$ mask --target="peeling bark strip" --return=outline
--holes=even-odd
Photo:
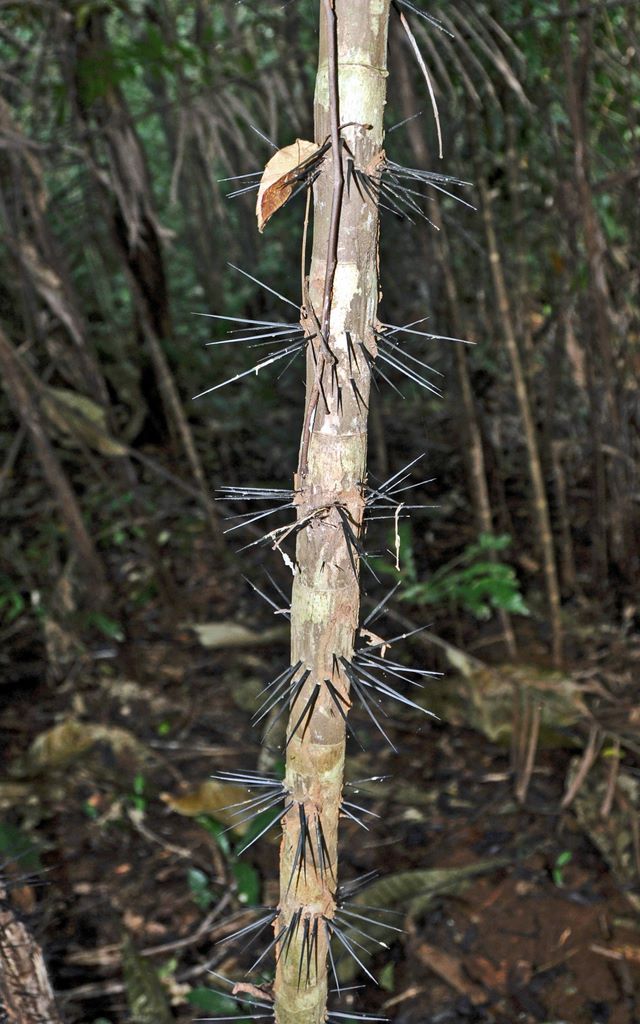
[[[326,1013],[328,947],[336,909],[338,820],[342,792],[349,685],[343,666],[352,660],[359,619],[359,562],[357,550],[363,519],[371,356],[376,354],[374,333],[379,295],[377,203],[355,181],[352,170],[374,167],[382,152],[389,0],[325,0],[321,8],[320,52],[315,101],[315,142],[320,146],[331,136],[332,147],[314,189],[314,238],[308,293],[310,308],[303,309],[302,324],[313,337],[307,355],[307,400],[298,473],[295,480],[298,521],[308,520],[298,536],[291,611],[293,665],[300,664],[288,725],[285,787],[294,800],[284,819],[280,866],[281,901],[274,926],[278,942],[275,988],[275,1016],[279,1024],[320,1024]],[[342,174],[335,164],[336,151],[341,154]]]

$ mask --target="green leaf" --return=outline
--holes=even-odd
[[[91,820],[97,820],[100,813],[97,807],[96,807],[88,801],[84,801],[82,805],[82,810],[86,817]]]
[[[495,535],[487,533],[480,533],[477,543],[478,549],[484,551],[502,551],[509,547],[511,543],[511,536],[508,534]]]
[[[555,885],[559,888],[564,887],[564,877],[563,870],[569,863],[572,859],[572,851],[566,850],[560,853],[556,859],[552,872],[552,877]]]
[[[39,854],[39,849],[32,839],[18,828],[10,824],[0,822],[0,862],[15,862],[27,872],[43,870]]]
[[[238,898],[240,902],[248,906],[256,906],[259,902],[261,885],[258,873],[254,867],[244,862],[240,862],[233,865],[232,871],[237,883]]]
[[[426,582],[415,582],[400,595],[401,599],[421,605],[451,605],[461,607],[479,619],[489,619],[495,609],[504,609],[515,614],[528,615],[528,610],[519,589],[519,583],[513,567],[496,559],[488,560],[486,554],[504,550],[510,543],[509,535],[480,534],[477,542],[467,546],[460,555],[434,572]]]
[[[5,575],[0,575],[0,621],[9,626],[26,608],[26,601],[11,579]]]
[[[391,992],[395,991],[395,980],[394,982],[395,964],[392,962],[388,962],[378,973],[378,980],[380,987],[386,991]]]
[[[146,809],[147,801],[144,796],[146,784],[145,776],[141,773],[136,773],[133,782],[133,792],[131,799],[133,805],[138,811],[142,812]]]
[[[223,825],[215,819],[208,815],[198,815],[196,820],[208,833],[214,837],[224,855],[229,858],[232,855],[231,846],[228,833],[224,825]]]
[[[197,868],[190,867],[187,873],[187,879],[192,898],[194,902],[200,910],[205,910],[210,906],[213,901],[214,897],[209,885],[209,880],[204,872]]]
[[[225,1016],[240,1016],[237,1003],[234,999],[203,987],[199,987],[191,990],[186,997],[188,1003],[202,1010],[209,1011],[216,1015]]]
[[[248,828],[241,841],[236,848],[236,854],[240,855],[263,830],[268,827],[269,823],[277,820],[278,812],[271,809],[263,812],[253,819]]]
[[[161,980],[168,979],[174,976],[179,964],[178,958],[175,956],[169,959],[165,964],[158,968],[158,976]]]
[[[99,612],[91,612],[87,617],[87,624],[96,628],[104,635],[119,642],[124,642],[125,635],[120,624]]]

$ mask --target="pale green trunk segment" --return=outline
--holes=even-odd
[[[337,264],[332,297],[329,346],[336,358],[335,376],[328,366],[322,379],[328,408],[321,397],[312,420],[306,472],[296,478],[299,519],[315,513],[298,537],[291,614],[291,664],[301,662],[311,675],[290,713],[289,731],[293,728],[316,684],[322,687],[307,728],[299,730],[288,743],[285,784],[295,802],[284,820],[280,867],[281,896],[277,932],[301,909],[312,935],[317,921],[317,947],[309,961],[302,925],[278,957],[274,989],[277,1024],[320,1024],[325,1019],[327,991],[327,937],[324,920],[333,918],[337,883],[338,820],[343,780],[346,729],[324,682],[329,679],[348,704],[349,688],[338,658],[352,659],[359,620],[359,580],[353,569],[337,505],[343,508],[356,535],[360,535],[364,505],[363,486],[366,474],[369,371],[359,344],[376,353],[372,327],[376,320],[379,291],[378,268],[378,211],[351,182],[349,193],[345,190],[341,214]],[[390,0],[336,0],[341,125],[342,135],[359,169],[373,168],[382,148],[386,79],[387,34]],[[314,238],[308,291],[317,317],[321,317],[333,184],[332,160],[330,153],[314,191]],[[320,820],[331,868],[316,872],[308,850],[306,875],[291,878],[299,832],[299,804],[303,805],[309,824]],[[320,51],[315,103],[316,141],[322,145],[330,131],[326,27],[323,4],[320,8]],[[307,402],[313,389],[316,364],[310,355],[307,364]],[[345,331],[349,333],[358,360],[350,359]],[[316,864],[322,859],[316,846],[312,849]]]

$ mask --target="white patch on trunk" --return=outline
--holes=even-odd
[[[333,286],[333,293],[330,324],[330,332],[338,344],[346,345],[346,339],[342,338],[347,327],[347,320],[354,297],[360,293],[360,268],[354,263],[341,262],[336,268]]]

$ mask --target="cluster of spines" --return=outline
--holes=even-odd
[[[298,987],[310,984],[314,973],[318,973],[318,946],[320,934],[325,938],[331,970],[338,994],[343,992],[331,943],[335,939],[369,978],[377,983],[377,979],[367,967],[358,951],[369,957],[374,947],[389,948],[388,943],[367,931],[362,925],[368,925],[397,934],[402,934],[402,928],[389,922],[371,917],[361,912],[366,909],[378,914],[385,913],[393,915],[392,911],[352,902],[353,897],[375,877],[375,872],[371,872],[354,882],[339,886],[334,885],[335,901],[332,912],[324,913],[305,907],[297,908],[287,923],[279,924],[281,912],[279,908],[269,909],[254,921],[238,929],[221,940],[220,945],[245,940],[240,952],[246,953],[268,927],[273,927],[274,936],[245,972],[248,976],[259,968],[270,953],[274,952],[276,964],[288,951],[302,930],[297,978]],[[314,870],[327,871],[314,858]],[[312,840],[307,832],[303,843],[312,846]],[[299,866],[298,873],[303,869]]]
[[[336,961],[337,952],[349,955],[369,978],[374,978],[365,961],[374,947],[387,945],[366,930],[368,924],[399,931],[395,925],[378,921],[361,910],[380,914],[375,908],[351,907],[348,900],[369,876],[351,886],[338,886],[319,815],[311,800],[296,798],[276,775],[247,771],[223,772],[217,774],[217,780],[246,786],[251,795],[229,808],[238,825],[245,825],[263,813],[274,812],[262,828],[242,849],[242,853],[292,811],[296,816],[296,843],[285,896],[313,871],[334,895],[334,910],[325,914],[298,907],[287,922],[279,926],[280,909],[270,910],[224,939],[224,943],[246,939],[243,952],[250,948],[267,927],[274,927],[273,937],[251,965],[248,974],[263,967],[268,956],[275,951],[276,962],[289,951],[295,940],[299,952],[298,985],[308,985],[314,976],[320,934],[323,938],[337,991],[341,991]],[[363,621],[353,658],[334,657],[332,677],[317,681],[309,692],[307,684],[312,671],[300,661],[288,666],[263,687],[252,724],[266,723],[266,736],[288,711],[291,723],[284,742],[285,750],[295,736],[304,737],[324,687],[350,734],[364,747],[348,713],[355,702],[395,753],[397,749],[380,719],[388,717],[383,705],[389,699],[412,710],[432,714],[403,693],[397,684],[420,687],[432,673],[426,670],[408,668],[388,655],[389,649],[411,634],[403,633],[384,641],[370,631],[398,590],[398,583],[379,601]],[[422,456],[416,457],[382,483],[361,486],[365,517],[397,519],[400,511],[423,506],[406,504],[405,495],[426,481],[412,481],[412,475]],[[267,502],[272,506],[264,512],[242,513],[236,526],[249,526],[272,513],[296,508],[296,492],[282,488],[223,488],[220,497],[227,501]],[[269,588],[247,581],[253,590],[279,615],[291,616],[287,596],[274,579],[267,573]],[[335,506],[349,550],[354,573],[357,559],[368,558],[341,505]],[[364,829],[369,828],[363,818],[376,813],[343,795],[340,813]],[[306,517],[266,534],[253,544],[305,526],[310,518]],[[334,506],[324,506],[311,510],[309,517],[328,513]]]
[[[247,787],[249,797],[226,808],[235,820],[231,828],[247,824],[260,815],[273,812],[266,824],[242,849],[242,853],[292,811],[295,817],[296,840],[285,897],[313,872],[332,895],[331,909],[323,912],[299,906],[287,921],[280,923],[281,909],[271,909],[223,939],[224,944],[245,940],[242,952],[246,952],[269,926],[273,928],[273,936],[248,969],[249,974],[263,967],[268,956],[275,951],[276,965],[295,943],[299,951],[298,986],[309,985],[317,972],[319,938],[322,934],[337,992],[341,991],[335,953],[348,954],[367,977],[376,980],[365,962],[374,947],[387,947],[387,943],[368,932],[369,925],[395,932],[402,931],[397,926],[368,915],[381,913],[378,909],[350,902],[357,891],[371,880],[371,875],[347,885],[339,885],[323,830],[321,817],[311,798],[295,796],[277,775],[242,770],[220,772],[214,777],[219,781]],[[348,685],[344,689],[354,696],[391,748],[397,750],[378,717],[387,714],[381,704],[386,697],[414,710],[431,714],[396,688],[397,680],[417,687],[432,672],[409,668],[386,656],[389,647],[409,635],[405,633],[385,641],[376,639],[369,629],[383,612],[398,587],[394,587],[376,606],[363,622],[360,642],[352,659],[335,658],[333,679],[342,675]],[[287,710],[291,710],[291,724],[285,745],[297,734],[304,735],[322,687],[326,686],[334,704],[352,734],[359,738],[346,715],[352,703],[329,678],[316,684],[300,708],[296,708],[311,672],[299,662],[286,668],[263,689],[263,699],[254,717],[256,725],[270,716],[270,728]],[[343,794],[340,813],[363,829],[368,829],[364,816],[378,817],[374,812]],[[376,497],[384,501],[388,489],[378,490]],[[354,788],[377,777],[345,786]]]
[[[276,549],[288,538],[293,538],[316,519],[326,517],[335,509],[344,536],[351,569],[356,575],[358,559],[366,567],[379,584],[380,580],[371,562],[377,556],[366,551],[349,511],[344,504],[337,500],[330,503],[319,503],[282,525],[265,532],[239,549],[240,551],[262,545],[270,545]],[[365,526],[369,522],[387,519],[397,521],[410,511],[430,506],[408,503],[402,496],[407,492],[432,481],[428,480],[407,483],[415,466],[424,456],[419,455],[382,483],[372,486],[364,482],[360,484],[363,506],[363,521]],[[257,511],[253,510],[227,517],[233,524],[225,532],[230,533],[249,527],[273,515],[297,510],[296,491],[278,488],[224,487],[219,489],[219,500],[235,502],[266,502],[270,507]],[[276,608],[276,603],[251,583],[254,590],[280,614],[288,615],[288,608]],[[269,577],[271,584],[284,596],[273,580]]]
[[[277,776],[243,771],[218,773],[217,780],[246,786],[253,795],[230,808],[237,824],[245,825],[261,814],[274,811],[265,824],[239,852],[243,852],[293,811],[296,816],[296,845],[285,895],[313,870],[333,895],[331,909],[323,913],[307,907],[298,907],[287,921],[280,923],[281,909],[271,909],[221,941],[225,943],[244,941],[243,953],[271,926],[273,936],[248,969],[249,974],[263,968],[268,956],[275,952],[276,965],[295,943],[298,949],[297,986],[310,985],[318,970],[319,941],[321,935],[338,994],[342,993],[336,959],[337,952],[350,956],[365,975],[376,981],[366,962],[375,947],[388,945],[367,930],[368,925],[397,932],[402,929],[380,919],[381,910],[348,902],[359,884],[339,887],[317,810],[308,799],[297,799]],[[388,717],[383,705],[388,699],[412,710],[432,714],[401,691],[399,684],[420,687],[433,672],[408,668],[387,655],[388,649],[411,634],[403,633],[388,640],[378,639],[370,630],[398,589],[395,585],[364,620],[353,657],[334,656],[332,677],[316,681],[309,692],[310,669],[300,661],[288,666],[263,688],[252,724],[266,723],[266,736],[288,711],[291,723],[284,744],[285,750],[295,736],[304,737],[324,687],[351,736],[363,747],[349,714],[354,701],[395,753],[397,749],[380,719]],[[427,481],[412,481],[413,473],[422,456],[416,457],[380,484],[360,483],[364,520],[397,519],[412,509],[425,506],[407,503],[406,494]],[[352,570],[356,575],[358,561],[364,563],[377,579],[358,530],[340,501],[309,509],[285,525],[270,530],[249,543],[248,547],[268,542],[278,548],[281,542],[306,528],[314,518],[334,513],[343,532]],[[297,493],[292,489],[236,486],[220,488],[219,500],[254,504],[254,509],[231,516],[230,532],[254,526],[271,515],[297,511]],[[395,370],[402,367],[396,337],[404,331],[415,334],[413,323],[400,328],[381,324],[371,333],[375,341],[371,353],[363,343],[359,347],[373,370],[384,353]],[[247,580],[252,589],[279,615],[290,617],[289,600],[274,579],[267,574],[271,592]],[[367,808],[343,796],[340,813],[367,830],[363,816],[377,816]],[[251,1017],[272,1017],[272,1005],[267,994],[264,1001],[237,996],[240,1001],[251,1006]],[[382,1019],[335,1010],[328,1013],[328,1020],[341,1024],[348,1017],[374,1021]],[[405,376],[435,392],[435,388],[407,363]],[[270,507],[256,511],[255,504],[265,502]],[[352,359],[358,359],[352,342],[349,348]],[[306,345],[310,338],[304,335],[301,344]]]
[[[225,984],[230,990],[212,989],[219,995],[234,998],[243,1009],[241,1016],[254,1020],[261,1019],[274,1019],[273,1002],[269,994],[256,986],[246,986],[236,983],[215,971],[209,970],[211,975]],[[341,1024],[349,1020],[368,1022],[387,1022],[386,1017],[351,1011],[347,1012],[329,1009],[326,1014],[327,1024]],[[230,1021],[237,1021],[239,1014],[227,1016],[219,1016],[212,1018],[201,1018],[201,1020]],[[329,991],[341,994],[361,987],[359,986],[339,987]],[[244,1013],[245,1006],[250,1008]]]

